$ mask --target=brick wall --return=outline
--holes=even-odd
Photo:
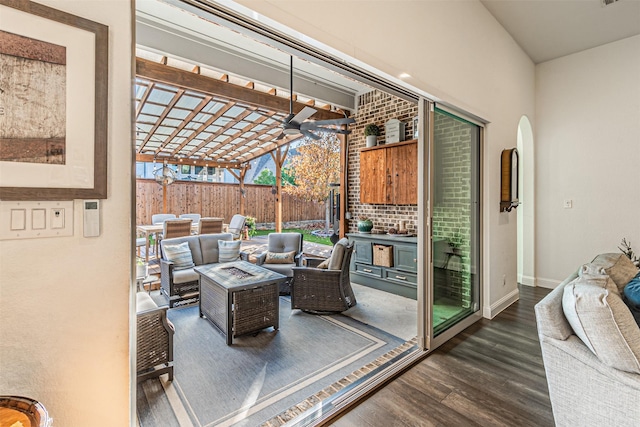
[[[436,174],[436,191],[434,205],[434,241],[455,241],[459,246],[459,256],[451,257],[447,268],[436,272],[435,293],[437,297],[448,297],[461,303],[467,309],[471,303],[471,276],[469,266],[470,248],[468,238],[470,230],[471,150],[469,145],[470,127],[443,114],[435,114],[434,133],[437,144],[435,152]],[[375,90],[359,96],[358,107],[355,117],[357,124],[352,127],[353,131],[349,138],[348,155],[348,210],[353,215],[349,223],[349,232],[357,232],[357,217],[364,214],[373,220],[374,229],[385,231],[394,226],[401,220],[406,221],[408,229],[415,232],[417,228],[418,209],[416,205],[381,205],[360,203],[360,179],[365,177],[360,177],[360,149],[365,147],[364,127],[371,122],[378,125],[383,132],[378,141],[384,141],[384,124],[390,119],[395,118],[405,123],[405,140],[413,138],[413,119],[418,113],[417,105],[388,94]],[[434,254],[435,259],[446,260],[446,254]],[[447,244],[436,245],[437,250],[446,250]]]
[[[471,301],[471,279],[469,265],[470,247],[468,237],[470,233],[471,167],[470,126],[465,124],[446,115],[436,113],[434,122],[435,160],[436,189],[434,202],[433,223],[433,241],[443,240],[456,243],[459,248],[459,256],[450,256],[447,270],[444,274],[448,276],[446,283],[436,283],[435,295],[449,297],[461,302],[465,308],[469,308]],[[447,245],[436,245],[440,248],[446,248]],[[434,253],[435,258],[440,258]]]
[[[349,138],[348,157],[348,211],[351,212],[352,218],[349,222],[349,232],[357,232],[357,217],[364,214],[373,220],[374,229],[385,231],[397,224],[401,220],[405,220],[408,229],[415,232],[417,225],[417,205],[388,205],[360,204],[360,150],[366,146],[365,142],[364,129],[366,125],[373,123],[380,127],[382,133],[378,141],[385,141],[384,124],[391,119],[398,119],[405,124],[405,140],[413,139],[413,120],[418,114],[418,105],[382,92],[375,90],[359,96],[357,112],[355,116],[356,124],[352,127],[353,131]]]

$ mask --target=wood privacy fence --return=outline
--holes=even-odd
[[[178,215],[186,213],[198,213],[203,217],[222,217],[227,224],[233,215],[240,212],[240,202],[241,192],[238,184],[177,181],[167,187],[167,213],[172,213]],[[136,224],[151,224],[151,218],[153,214],[162,213],[163,203],[163,195],[162,186],[150,179],[136,179]],[[270,186],[245,184],[245,215],[255,217],[258,223],[275,223],[275,197]],[[309,220],[323,220],[325,216],[325,209],[324,204],[304,201],[284,193],[282,206],[283,222]]]

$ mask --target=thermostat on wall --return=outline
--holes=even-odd
[[[83,206],[84,220],[83,233],[84,237],[98,237],[100,234],[100,217],[99,200],[83,200]]]

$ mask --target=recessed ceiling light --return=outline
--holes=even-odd
[[[412,76],[409,74],[404,72],[399,75],[400,80],[401,79],[404,79],[409,78]]]

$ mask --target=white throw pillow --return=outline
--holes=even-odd
[[[565,316],[576,334],[599,359],[605,365],[624,371],[640,374],[640,331],[629,309],[622,300],[613,280],[607,276],[596,276],[584,275],[567,284],[564,289],[562,305]]]
[[[193,260],[191,251],[189,247],[188,242],[184,242],[177,245],[164,245],[163,250],[166,259],[174,263],[174,270],[179,270],[191,268],[195,266]]]
[[[234,241],[218,240],[219,257],[218,261],[221,263],[237,261],[240,259],[240,250],[241,242],[240,240]]]

